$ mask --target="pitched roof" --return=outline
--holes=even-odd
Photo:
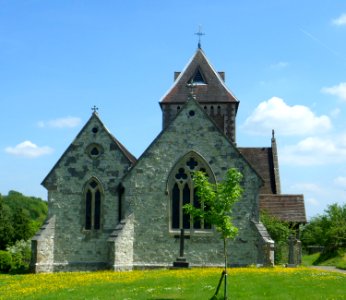
[[[84,131],[89,125],[92,121],[96,121],[105,131],[109,136],[112,141],[116,144],[119,149],[130,163],[133,164],[136,162],[136,158],[112,135],[102,122],[96,112],[95,111],[80,131],[74,140],[65,151],[45,178],[44,179],[41,184],[46,187],[46,184],[56,168],[58,167],[60,163],[70,150],[74,147],[74,143],[81,135]]]
[[[225,103],[230,102],[239,102],[229,89],[226,86],[223,79],[223,75],[220,75],[211,65],[202,50],[198,49],[195,54],[185,68],[179,75],[176,79],[173,85],[160,101],[161,104],[172,103],[185,103],[190,93],[187,83],[195,83],[195,88],[194,92],[197,96],[198,102],[207,103],[211,98],[213,102]]]
[[[304,195],[285,195],[261,194],[259,197],[260,205],[260,209],[265,211],[281,220],[290,222],[295,223],[305,223],[307,222],[305,210],[304,199]]]
[[[277,180],[275,177],[274,167],[273,161],[272,148],[264,148],[266,147],[258,148],[241,148],[237,148],[256,170],[264,180],[264,184],[261,189],[259,193],[266,194],[277,194],[275,181]]]

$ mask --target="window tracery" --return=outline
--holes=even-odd
[[[184,213],[183,206],[186,204],[191,204],[197,207],[202,207],[204,209],[209,209],[204,203],[200,203],[192,180],[193,172],[198,171],[202,171],[206,173],[212,182],[215,182],[214,176],[208,164],[201,156],[194,152],[190,152],[181,159],[172,170],[170,175],[169,182],[170,204],[170,229],[173,230],[185,229],[193,231],[202,231],[211,229],[211,225],[202,220],[194,220],[191,216]]]

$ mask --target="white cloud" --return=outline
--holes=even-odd
[[[346,177],[340,176],[334,179],[334,184],[340,187],[346,188]]]
[[[339,97],[342,101],[346,101],[346,82],[343,82],[338,85],[337,85],[330,87],[323,87],[321,90],[321,92]]]
[[[337,26],[341,26],[346,25],[346,13],[343,14],[339,17],[335,19],[332,20],[332,24]]]
[[[272,97],[272,98],[259,104],[257,107],[247,119],[242,127],[246,131],[255,134],[267,134],[271,129],[275,129],[280,135],[303,135],[327,132],[332,126],[329,117],[324,115],[320,116],[316,116],[308,107],[300,105],[288,106],[283,99],[276,97]]]
[[[77,126],[81,123],[81,119],[77,117],[73,117],[69,116],[70,117],[60,118],[48,121],[40,121],[38,122],[38,126],[42,128],[46,127],[57,128],[72,128]]]
[[[5,148],[5,152],[6,152],[12,155],[21,156],[26,157],[33,158],[52,153],[53,149],[47,146],[40,147],[30,141],[25,141],[13,147],[9,147]]]
[[[295,145],[284,146],[284,147],[280,149],[280,162],[284,164],[304,166],[321,165],[344,163],[346,162],[346,135],[342,135],[332,138],[309,137],[301,141]]]
[[[339,108],[336,108],[330,112],[330,116],[334,118],[336,118],[340,115],[341,111]]]
[[[285,68],[289,65],[288,62],[280,61],[280,62],[272,64],[270,67],[274,69],[280,69]]]
[[[308,192],[313,193],[321,193],[322,191],[321,187],[318,185],[314,183],[299,183],[292,185],[290,188],[290,190],[299,191],[303,191],[304,193]]]
[[[309,197],[311,198],[307,198],[306,200],[307,204],[314,206],[320,206],[320,205],[319,201],[315,198]]]

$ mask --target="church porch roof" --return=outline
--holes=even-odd
[[[305,223],[307,222],[305,210],[304,199],[304,195],[287,195],[283,194],[279,195],[266,194],[262,194],[259,196],[260,206],[261,211],[265,211],[271,215],[276,217],[281,220],[293,223]]]

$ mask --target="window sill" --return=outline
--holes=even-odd
[[[215,235],[215,230],[213,229],[197,229],[199,230],[193,229],[185,229],[184,232],[184,236],[187,237],[194,236],[198,237],[213,236]],[[180,229],[170,229],[169,231],[169,235],[173,237],[179,238],[180,236]]]

